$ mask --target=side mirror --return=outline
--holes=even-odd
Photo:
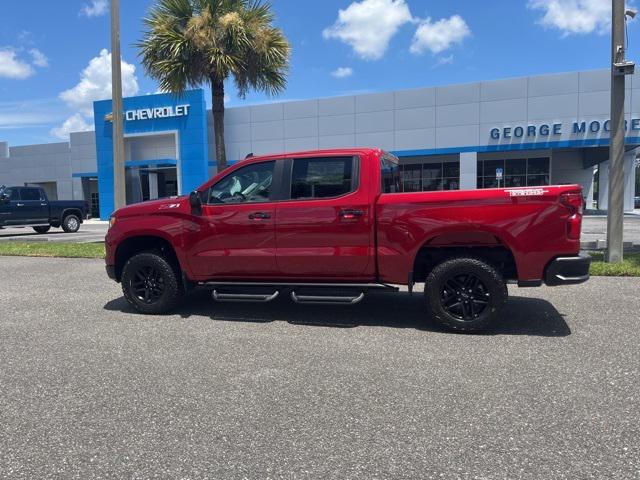
[[[0,197],[0,204],[6,204],[10,202],[10,198],[9,196],[5,194],[1,194]]]
[[[189,201],[191,208],[192,214],[197,215],[201,215],[202,211],[202,199],[199,191],[195,191],[191,192],[189,197]]]

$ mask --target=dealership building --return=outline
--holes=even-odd
[[[607,209],[610,92],[610,71],[596,70],[367,94],[227,108],[225,120],[226,152],[231,163],[249,155],[359,146],[378,147],[395,153],[401,160],[405,191],[532,186],[581,183],[589,206]],[[212,114],[206,107],[204,90],[194,90],[177,97],[165,93],[124,99],[127,203],[186,193],[207,180],[216,171]],[[113,210],[113,158],[111,101],[99,101],[94,104],[95,131],[72,133],[68,142],[13,147],[0,140],[0,184],[12,185],[31,184],[43,186],[51,198],[90,200],[94,216],[107,219]],[[627,78],[626,105],[625,210],[633,210],[637,149],[640,145],[640,73]]]

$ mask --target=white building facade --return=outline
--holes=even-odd
[[[484,82],[230,108],[225,112],[227,157],[231,161],[241,160],[247,155],[359,146],[383,148],[400,156],[406,191],[483,188],[575,183],[582,184],[588,207],[607,208],[608,160],[610,97],[610,71],[598,70],[516,78]],[[36,183],[44,186],[59,198],[85,199],[100,203],[101,189],[98,174],[95,131],[71,134],[70,143],[11,147],[0,141],[0,184]],[[212,114],[207,111],[205,160],[200,152],[190,159],[188,145],[178,148],[186,115],[198,110],[190,105],[181,119],[159,118],[138,122],[134,134],[127,138],[127,163],[132,173],[128,178],[130,202],[180,192],[180,168],[187,168],[189,162],[208,162],[208,175],[214,172],[215,155]],[[625,165],[625,210],[633,209],[635,179],[636,147],[640,146],[640,74],[627,79],[625,111],[627,123]],[[138,111],[148,101],[156,108],[177,108],[170,96],[149,96],[134,98]],[[95,123],[100,135],[105,135],[102,118]]]

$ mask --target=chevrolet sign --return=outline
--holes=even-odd
[[[168,118],[188,116],[190,105],[184,104],[185,105],[169,106],[165,107],[145,108],[133,110],[128,110],[124,112],[126,121],[150,120]],[[110,113],[105,116],[105,121],[112,122],[114,114]]]

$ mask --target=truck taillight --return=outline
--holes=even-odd
[[[579,240],[581,232],[581,225],[584,201],[581,192],[574,192],[572,193],[563,193],[560,197],[560,202],[568,209],[571,214],[567,221],[567,238],[574,240]]]

